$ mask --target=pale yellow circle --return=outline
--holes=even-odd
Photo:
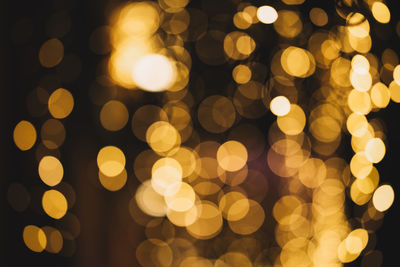
[[[365,56],[358,54],[353,57],[351,63],[352,69],[356,72],[362,75],[365,74],[367,74],[369,71],[370,65],[368,60]]]
[[[355,89],[351,90],[348,96],[348,105],[351,110],[356,113],[363,114],[367,114],[370,112],[371,108],[371,100],[369,94],[366,92],[362,92]]]
[[[355,113],[351,113],[353,114],[350,114],[347,120],[346,125],[348,130],[352,135],[357,137],[361,137],[367,132],[368,126],[368,122],[365,116],[361,114]]]
[[[278,96],[274,98],[273,98],[270,104],[270,108],[271,112],[277,116],[283,116],[287,115],[290,111],[290,107],[291,108],[289,100],[284,96]]]
[[[387,107],[390,101],[390,92],[386,85],[380,82],[377,82],[372,88],[370,93],[372,102],[375,106],[379,108],[383,108]]]
[[[346,19],[347,26],[348,24],[347,29],[351,36],[349,37],[363,38],[367,37],[369,34],[370,30],[370,26],[368,21],[362,14],[357,12],[358,13],[350,12]]]
[[[106,175],[106,176],[113,177],[118,175],[124,170],[126,161],[124,153],[118,148],[114,146],[106,146],[101,149],[98,153],[97,158],[97,163],[98,167],[102,173]]]
[[[367,177],[370,173],[373,167],[371,162],[369,161],[364,152],[357,152],[352,158],[350,162],[350,169],[352,174],[356,177],[360,179]]]
[[[391,100],[397,103],[400,103],[400,79],[398,84],[396,81],[392,81],[389,86],[389,88]]]
[[[167,211],[167,207],[163,196],[159,194],[155,191],[151,185],[149,180],[148,180],[141,185],[140,185],[135,194],[135,199],[139,208],[145,213],[151,216],[157,217],[161,217],[165,216]]]
[[[195,202],[195,199],[196,195],[193,189],[189,184],[185,183],[181,183],[178,191],[172,195],[166,196],[164,198],[168,208],[178,212],[184,212],[190,210],[193,206]]]
[[[365,149],[365,154],[368,160],[373,163],[377,163],[381,161],[385,155],[386,149],[384,142],[379,138],[371,138],[367,143]]]
[[[398,65],[394,68],[393,73],[393,78],[396,83],[397,81],[397,84],[400,84],[400,65]]]
[[[298,176],[303,185],[304,185],[309,188],[315,188],[321,185],[324,181],[326,177],[327,173],[327,171],[325,163],[321,160],[317,158],[310,158],[303,164],[301,168],[299,168]]]
[[[61,163],[56,157],[52,156],[45,156],[40,160],[38,168],[39,175],[43,182],[49,186],[54,186],[60,183],[63,177],[64,171],[63,167]]]
[[[381,212],[385,211],[390,208],[394,201],[394,192],[393,188],[389,185],[382,185],[375,190],[373,197],[373,204],[376,209]]]
[[[167,209],[167,213],[166,215],[170,222],[177,226],[184,227],[188,226],[192,224],[197,220],[201,210],[201,206],[195,205],[193,205],[189,210],[182,212],[175,211],[171,209]]]
[[[378,1],[374,1],[371,8],[372,13],[375,19],[379,22],[383,24],[385,24],[389,22],[391,18],[390,10],[388,8],[383,2]]]
[[[362,228],[358,228],[358,229],[353,230],[347,237],[344,241],[345,241],[345,245],[347,250],[350,254],[359,254],[365,248],[368,243],[368,231]]]
[[[281,56],[281,64],[284,71],[290,75],[297,77],[306,77],[311,67],[311,64],[309,56],[305,50],[301,48],[291,46],[284,50]]]
[[[295,104],[291,104],[291,107],[289,113],[284,116],[279,116],[277,119],[277,123],[280,130],[284,133],[288,135],[296,135],[300,134],[303,130],[305,126],[306,120],[305,114],[301,107]]]
[[[155,152],[160,153],[165,153],[179,146],[181,142],[181,137],[179,133],[174,126],[167,122],[163,121],[157,121],[148,128],[146,132],[146,140],[149,145]]]
[[[359,228],[354,230],[347,236],[347,238],[343,241],[345,242],[345,246],[348,253],[358,255],[364,249],[368,242],[368,233],[365,229]]]
[[[120,11],[114,26],[115,35],[121,38],[122,37],[136,36],[140,40],[144,37],[148,37],[152,35],[158,28],[160,23],[160,15],[156,5],[149,1],[143,1],[139,2],[131,2],[123,7]]]
[[[178,193],[181,187],[182,181],[182,168],[179,162],[174,159],[170,158],[163,158],[154,163],[152,170],[151,184],[154,190],[159,194],[163,196],[172,196]]]
[[[369,91],[372,85],[372,77],[370,73],[368,72],[364,73],[360,73],[355,71],[351,71],[350,76],[350,80],[353,87],[357,90],[361,92],[365,92]]]
[[[246,147],[241,143],[237,141],[227,141],[218,148],[217,155],[217,159],[219,166],[225,170],[232,172],[237,171],[243,168],[247,161],[248,155]]]

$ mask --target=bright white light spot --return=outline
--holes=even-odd
[[[394,192],[393,188],[389,185],[383,185],[376,189],[372,198],[374,206],[377,210],[381,212],[385,211],[390,208],[393,203],[394,199]]]
[[[269,6],[262,6],[258,8],[257,13],[257,17],[261,22],[265,24],[269,24],[273,23],[277,20],[278,16],[278,14],[276,10],[273,7]]]
[[[283,116],[287,115],[290,111],[290,103],[288,99],[284,96],[278,96],[271,100],[270,107],[272,113],[278,116]]]
[[[132,77],[134,82],[140,87],[145,90],[153,92],[158,92],[163,91],[169,88],[172,84],[174,80],[175,76],[174,66],[170,60],[166,57],[162,55],[156,54],[149,54],[140,58],[134,65],[132,73]]]

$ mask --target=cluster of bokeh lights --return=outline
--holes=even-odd
[[[159,103],[143,104],[131,113],[127,99],[110,97],[101,101],[98,118],[103,131],[118,132],[129,124],[136,139],[148,145],[133,160],[128,158],[126,148],[110,145],[99,148],[96,157],[99,183],[109,191],[120,191],[133,175],[140,183],[127,206],[134,223],[144,227],[147,238],[136,247],[136,260],[143,266],[212,266],[216,267],[229,266],[340,266],[364,256],[363,267],[374,254],[373,248],[362,255],[384,214],[393,204],[395,192],[389,184],[380,185],[380,176],[377,164],[384,159],[387,147],[385,132],[381,121],[368,115],[388,106],[390,101],[400,103],[400,67],[398,57],[392,49],[386,49],[380,57],[372,53],[371,23],[387,24],[391,21],[390,11],[383,1],[365,0],[375,21],[369,20],[359,12],[339,13],[344,24],[327,26],[330,18],[325,10],[314,6],[307,15],[295,9],[306,0],[283,0],[276,6],[256,6],[240,1],[230,19],[235,29],[225,32],[218,27],[207,29],[207,14],[197,8],[187,8],[188,0],[133,1],[115,9],[110,18],[110,25],[95,32],[93,36],[108,34],[110,47],[93,44],[92,51],[107,55],[106,81],[123,90],[160,94]],[[63,164],[59,151],[67,135],[63,122],[74,109],[74,98],[68,89],[60,88],[48,93],[39,88],[35,91],[40,103],[44,101],[50,117],[42,124],[40,134],[31,122],[24,120],[15,125],[13,137],[16,147],[22,151],[36,149],[38,175],[45,186],[41,199],[42,210],[54,221],[73,214],[69,210],[75,202],[75,190],[62,179],[68,170]],[[56,227],[27,225],[22,234],[26,247],[35,252],[60,253],[66,238]],[[214,82],[211,76],[195,85],[203,95],[199,97],[189,89],[193,54],[205,66],[228,66],[230,74],[226,87],[207,95],[203,88]],[[64,44],[56,37],[44,42],[37,56],[42,67],[51,69],[62,62],[64,55]],[[270,62],[258,62],[253,55],[263,49],[253,25],[275,32],[279,38],[279,44],[271,53]],[[14,185],[9,188],[9,202],[16,210],[21,211],[15,199],[27,195],[26,189]],[[363,208],[355,224],[346,212],[347,199]],[[349,162],[338,152],[344,138],[350,138],[353,153]],[[275,118],[266,134],[257,126],[257,120],[265,116],[270,111]],[[318,85],[309,97],[304,97],[305,79],[312,79]],[[273,233],[273,241],[266,241],[266,235]],[[134,165],[132,174],[126,164]],[[268,195],[274,186],[274,198]]]

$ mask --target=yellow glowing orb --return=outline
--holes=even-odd
[[[391,15],[389,10],[387,6],[383,3],[379,1],[375,1],[373,2],[371,10],[373,15],[376,20],[381,23],[384,24],[388,23],[390,21]]]
[[[124,153],[118,148],[114,146],[106,146],[101,149],[98,153],[97,160],[97,164],[100,171],[105,175],[110,177],[114,177],[118,175],[124,170],[126,161]]]
[[[367,159],[372,163],[376,163],[380,162],[383,158],[385,154],[386,150],[384,142],[379,138],[371,138],[367,143],[365,149],[365,154]]]
[[[232,172],[237,171],[244,167],[247,161],[248,155],[246,147],[241,143],[237,141],[227,141],[218,148],[217,155],[217,159],[219,166],[225,170]]]

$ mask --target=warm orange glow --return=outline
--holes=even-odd
[[[45,42],[41,47],[39,53],[39,60],[42,66],[48,68],[54,67],[55,66],[59,64],[62,60],[64,56],[64,48],[63,44],[60,40],[56,39],[50,39]]]
[[[15,126],[13,134],[13,138],[16,145],[19,149],[23,151],[28,150],[33,147],[36,141],[37,134],[35,128],[30,122],[22,120],[24,121],[21,121]]]
[[[26,246],[31,250],[35,252],[42,252],[46,247],[47,241],[46,236],[43,230],[36,226],[32,225],[29,225],[24,228],[23,233],[23,239]]]
[[[55,219],[61,219],[66,213],[68,208],[68,204],[66,199],[64,195],[58,191],[56,190],[48,190],[43,194],[42,201],[42,206],[47,215]]]
[[[248,154],[246,148],[240,142],[236,141],[228,141],[221,145],[218,149],[217,154],[217,158],[219,165],[225,170],[233,172],[233,171],[237,171],[244,167],[247,161]]]
[[[50,95],[48,102],[48,108],[50,113],[53,117],[58,119],[62,119],[66,117],[71,113],[74,106],[74,100],[72,95],[68,90],[61,88],[60,88],[56,90]]]
[[[121,129],[126,125],[128,121],[129,115],[128,111],[125,105],[121,102],[114,100],[112,100],[108,102],[102,107],[100,114],[100,121],[102,125],[106,130],[113,131],[117,131]]]
[[[98,153],[97,158],[97,165],[100,171],[107,176],[112,177],[119,175],[124,169],[126,160],[125,157],[124,153],[118,148],[114,146],[106,146],[101,149]]]
[[[387,6],[382,2],[378,1],[374,1],[371,8],[372,13],[375,19],[379,22],[385,24],[389,22],[391,18],[391,15],[389,10]]]

